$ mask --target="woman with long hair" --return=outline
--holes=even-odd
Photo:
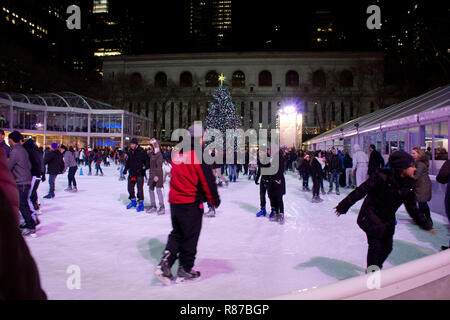
[[[416,170],[414,175],[415,185],[415,194],[419,209],[423,212],[428,220],[432,224],[430,209],[427,202],[431,200],[432,194],[432,184],[428,174],[429,164],[429,159],[425,152],[418,147],[414,147],[412,151],[412,155],[415,161]]]

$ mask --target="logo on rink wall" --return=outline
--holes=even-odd
[[[78,291],[81,287],[81,270],[79,266],[77,265],[69,265],[66,271],[67,274],[71,274],[68,278],[66,282],[66,285],[69,290],[77,289]]]
[[[374,265],[368,267],[367,272],[367,273],[371,275],[368,278],[366,283],[367,287],[369,290],[376,289],[380,289],[381,287],[381,271],[379,267]]]
[[[67,7],[66,13],[71,15],[67,18],[66,23],[68,29],[71,30],[75,29],[80,30],[81,28],[81,10],[79,6],[75,5],[70,5],[72,6]]]

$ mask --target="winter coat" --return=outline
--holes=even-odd
[[[128,152],[124,170],[125,175],[128,171],[130,177],[144,177],[145,173],[149,166],[149,159],[146,152],[139,146],[134,150],[130,148]]]
[[[6,143],[7,142],[3,141],[0,143],[0,147],[4,147],[3,148],[5,152],[6,157],[9,158],[9,156],[11,149]]]
[[[67,168],[76,167],[77,167],[77,165],[74,157],[73,156],[72,152],[68,151],[66,151],[63,156],[63,159],[65,166],[64,172]]]
[[[357,169],[358,168],[365,168],[362,170],[367,170],[368,164],[368,158],[367,154],[363,151],[361,149],[359,145],[358,144],[354,144],[356,145],[353,145],[353,155],[352,153],[353,161],[353,170]]]
[[[44,165],[47,166],[47,173],[51,175],[56,175],[61,174],[64,170],[65,164],[64,166],[63,156],[61,152],[57,149],[56,149],[47,153],[46,157],[44,159]]]
[[[19,231],[18,224],[16,217],[18,214],[18,209],[14,207],[9,197],[0,186],[0,206],[1,210],[0,219],[0,255],[0,300],[47,300],[46,295],[41,286],[39,274],[36,264],[31,254],[26,242]],[[0,162],[4,162],[5,156],[2,149]],[[9,170],[1,171],[0,175],[2,176]],[[14,187],[16,194],[18,189]]]
[[[416,168],[414,180],[415,180],[415,193],[417,202],[427,202],[431,200],[432,196],[432,183],[429,177],[428,173],[429,163],[428,159],[424,159],[422,160],[416,161]]]
[[[314,180],[320,180],[323,174],[323,171],[322,166],[317,158],[314,158],[311,162],[311,166],[310,170],[311,174],[311,178]]]
[[[450,180],[450,160],[447,160],[443,165],[440,170],[437,176],[436,177],[436,181],[442,184],[447,184],[445,199],[445,207],[447,216],[450,222],[450,184],[448,183]]]
[[[6,157],[6,153],[3,148],[0,147],[0,192],[6,195],[9,202],[12,206],[16,215],[17,224],[18,226],[20,221],[19,214],[19,196],[15,180],[12,174],[8,168],[8,160]]]
[[[377,150],[373,150],[370,154],[369,158],[368,169],[368,175],[369,175],[373,174],[376,170],[378,168],[384,168],[385,164],[385,162],[381,154]]]
[[[8,162],[8,167],[15,179],[17,185],[27,185],[31,184],[32,177],[31,174],[31,165],[28,154],[24,147],[20,143],[16,143],[11,150],[10,155]]]
[[[345,169],[350,168],[354,167],[353,166],[353,162],[352,158],[348,155],[345,155],[344,158],[344,167]]]
[[[206,164],[204,161],[200,163],[199,158],[201,155],[197,156],[194,149],[183,153],[176,151],[172,157],[172,166],[170,183],[169,200],[169,204],[187,204],[198,203],[199,205],[207,202],[211,205],[216,208],[220,205],[220,199],[217,190],[216,180],[213,174],[211,165]]]
[[[284,175],[284,170],[286,163],[286,159],[284,155],[283,157],[281,150],[280,151],[278,159],[279,163],[277,172],[274,174],[269,176],[269,197],[272,196],[280,196],[285,194],[286,192],[286,187]]]
[[[150,155],[149,159],[150,177],[148,181],[148,186],[155,186],[158,188],[162,188],[164,183],[163,178],[163,171],[162,167],[163,161],[163,157],[161,151],[158,151],[156,154],[154,150]],[[155,177],[158,177],[158,181],[156,183],[154,180]]]
[[[329,160],[329,170],[332,171],[340,172],[342,168],[342,160],[340,155],[336,154],[337,155],[332,155]]]
[[[261,168],[269,168],[271,167],[271,163],[269,162],[266,164],[261,163],[260,158],[258,153],[257,161],[257,165],[258,167],[257,172],[255,178],[255,182],[258,182],[259,180],[260,175],[261,177],[261,178],[261,182],[268,182],[270,178],[270,175],[264,175],[261,176],[261,174],[262,173]]]
[[[24,142],[23,146],[28,153],[30,162],[31,164],[31,175],[35,177],[41,177],[44,173],[45,170],[44,165],[44,161],[43,156],[41,152],[32,139],[28,139],[28,140]]]
[[[299,170],[303,175],[303,173],[306,174],[311,174],[311,166],[309,162],[310,161],[308,161],[304,159],[303,160],[301,166]]]
[[[408,213],[421,228],[427,230],[431,230],[432,226],[425,216],[417,207],[414,190],[414,179],[410,178],[401,178],[397,172],[393,169],[378,169],[371,177],[358,187],[339,203],[336,209],[339,213],[344,214],[348,211],[350,207],[363,198],[366,197],[361,207],[357,220],[358,226],[370,236],[378,238],[382,238],[393,235],[395,230],[395,213],[403,203]]]

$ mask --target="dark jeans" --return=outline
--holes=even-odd
[[[165,250],[169,250],[171,254],[168,260],[170,268],[173,265],[177,258],[179,258],[180,265],[189,273],[194,265],[197,250],[197,246],[202,224],[203,204],[197,203],[190,204],[170,204],[171,212],[172,230],[168,237],[168,241]]]
[[[329,184],[329,190],[330,192],[333,188],[333,182],[335,183],[336,187],[336,191],[339,191],[339,180],[340,172],[336,170],[334,170],[331,172],[331,176]]]
[[[29,197],[35,211],[39,209],[38,199],[37,190],[41,181],[41,178],[37,177],[33,177],[30,191],[30,195]]]
[[[377,238],[367,235],[368,242],[369,248],[368,246],[367,261],[367,268],[374,265],[382,269],[383,264],[391,252],[393,247],[393,235],[389,235],[382,238]]]
[[[231,164],[233,165],[228,165],[229,171],[229,177],[230,183],[234,178],[234,181],[237,177],[237,165],[235,164]]]
[[[244,175],[247,175],[248,174],[248,170],[249,166],[248,164],[244,164]]]
[[[87,174],[91,174],[92,173],[92,169],[91,164],[92,166],[92,161],[88,161],[87,164],[89,168],[89,173]]]
[[[423,213],[424,213],[425,217],[432,223],[431,215],[430,213],[430,209],[427,202],[418,202],[418,206],[420,211]]]
[[[50,174],[49,177],[49,188],[50,186],[49,194],[54,195],[55,195],[55,182],[57,175],[54,175]]]
[[[99,169],[102,175],[103,173],[103,172],[101,168],[101,163],[95,163],[96,175],[98,175]]]
[[[144,177],[142,176],[138,177],[137,176],[135,181],[131,181],[131,177],[128,177],[128,185],[129,199],[136,199],[135,192],[135,187],[137,184],[137,189],[138,201],[143,201],[144,199],[143,187],[144,181]]]
[[[77,166],[74,166],[69,168],[68,177],[68,186],[71,187],[73,183],[73,187],[77,187],[77,184],[75,178],[75,174],[78,168]]]
[[[268,191],[269,198],[271,203],[271,208],[277,213],[284,213],[284,210],[283,195],[280,189],[281,187],[276,182],[272,182],[269,186]]]
[[[303,172],[302,174],[303,182],[303,186],[304,188],[308,188],[309,180],[309,173],[307,172]]]
[[[313,187],[312,189],[313,197],[318,196],[319,196],[320,186],[321,179],[319,178],[315,178],[311,179],[313,180]]]
[[[268,182],[262,179],[260,181],[260,207],[261,209],[265,208],[266,204],[266,194],[268,187]]]
[[[17,185],[18,190],[19,194],[19,209],[25,222],[26,226],[26,228],[31,229],[35,229],[36,225],[35,222],[32,217],[32,212],[30,208],[28,200],[31,186],[29,185]]]

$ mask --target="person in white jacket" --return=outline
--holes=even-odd
[[[353,147],[353,163],[352,174],[355,178],[356,180],[356,186],[358,187],[368,179],[368,163],[369,161],[368,156],[365,152],[361,150],[359,144],[354,144]],[[356,176],[355,177],[355,172],[356,172]]]

